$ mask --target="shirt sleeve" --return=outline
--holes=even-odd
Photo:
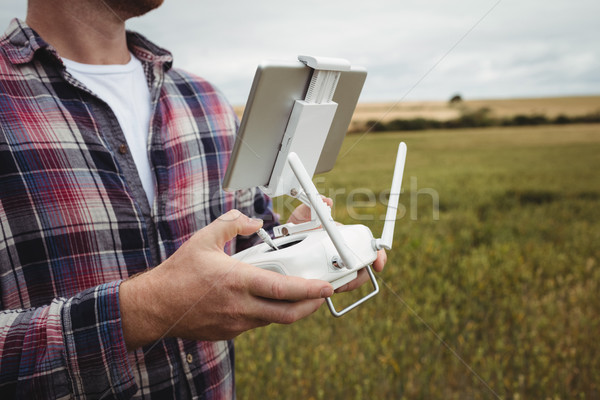
[[[5,310],[0,312],[0,398],[88,398],[121,399],[129,398],[138,390],[129,361],[122,331],[119,303],[119,288],[121,281],[115,281],[88,289],[69,299],[56,299],[48,306],[22,310]]]

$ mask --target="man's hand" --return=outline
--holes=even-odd
[[[357,278],[335,290],[336,293],[355,290],[370,279],[365,267],[358,272]],[[302,204],[293,211],[288,220],[290,222],[297,224],[310,221],[311,217],[311,210],[307,205]],[[376,260],[372,263],[373,269],[377,272],[382,272],[387,261],[387,256],[385,250],[382,249],[378,251]],[[327,197],[322,197],[323,200],[330,208],[333,204],[333,200]]]
[[[369,278],[366,268],[362,268],[358,273],[357,278],[335,290],[336,293],[351,291],[359,287],[370,279]],[[387,256],[385,251],[386,250],[382,249],[377,252],[377,257],[372,266],[375,272],[382,272],[387,261]]]
[[[120,289],[120,303],[124,336],[128,349],[132,350],[166,336],[202,340],[222,340],[232,338],[247,330],[267,325],[271,322],[289,324],[307,316],[317,310],[325,298],[333,294],[333,287],[328,282],[281,275],[243,263],[230,257],[223,252],[224,244],[239,234],[248,235],[258,230],[263,222],[251,219],[234,209],[225,214],[195,234],[162,264],[152,270],[122,282]]]

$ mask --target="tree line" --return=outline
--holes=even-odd
[[[481,108],[476,110],[470,110],[464,111],[458,118],[447,120],[439,120],[419,117],[410,119],[396,119],[386,122],[368,120],[366,128],[370,131],[378,132],[391,131],[411,131],[420,130],[443,129],[474,128],[504,126],[524,126],[596,123],[600,123],[600,110],[595,112],[579,116],[559,115],[552,118],[542,114],[519,114],[509,117],[494,117],[489,108]]]

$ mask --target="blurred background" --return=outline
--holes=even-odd
[[[374,399],[500,399],[600,399],[600,184],[600,23],[600,2],[587,0],[473,1],[405,1],[283,2],[271,0],[258,3],[169,0],[159,9],[130,22],[128,26],[174,52],[175,65],[207,78],[219,87],[242,114],[257,62],[263,59],[294,59],[299,53],[343,57],[370,70],[363,93],[334,171],[314,179],[321,193],[335,197],[334,217],[342,223],[364,223],[379,235],[398,141],[405,141],[409,147],[394,245],[385,271],[378,276],[382,293],[342,318],[334,320],[325,309],[292,326],[272,326],[246,333],[237,338],[236,373],[239,398]],[[25,17],[25,2],[9,2],[0,10],[0,20],[6,27],[12,17]],[[291,207],[285,201],[274,199],[284,221]],[[340,307],[361,293],[334,296]]]
[[[462,0],[450,2],[440,0],[418,1],[360,0],[283,2],[275,0],[257,2],[204,0],[168,0],[158,9],[128,22],[128,26],[173,52],[176,66],[196,73],[215,83],[235,105],[244,105],[256,65],[262,59],[293,59],[299,54],[321,55],[342,57],[367,68],[370,74],[362,96],[362,101],[445,100],[459,91],[465,98],[506,98],[597,94],[600,89],[600,55],[596,44],[600,36],[600,4],[593,0],[529,0],[525,2],[489,0]],[[6,27],[13,17],[25,18],[26,1],[5,2],[0,11],[0,25]]]

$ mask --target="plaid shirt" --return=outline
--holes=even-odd
[[[14,19],[0,42],[0,302],[0,398],[201,398],[210,399],[235,397],[232,342],[198,342],[171,338],[128,354],[123,338],[119,307],[119,284],[123,279],[154,266],[172,254],[192,234],[232,208],[274,222],[270,200],[256,191],[224,193],[221,186],[237,127],[237,118],[222,96],[208,82],[171,67],[171,55],[135,33],[128,33],[129,50],[142,61],[151,92],[152,110],[149,152],[156,183],[156,200],[149,206],[117,120],[108,106],[67,73],[56,51],[21,21]],[[233,251],[231,242],[225,251]]]

